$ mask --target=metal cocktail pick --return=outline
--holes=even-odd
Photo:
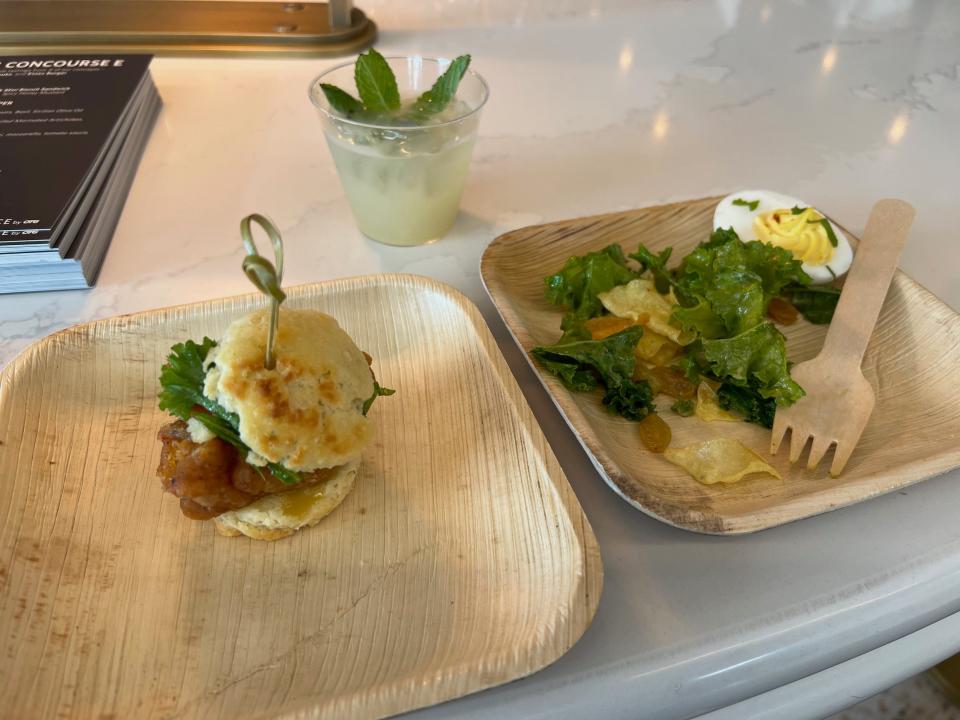
[[[280,233],[269,219],[257,212],[242,219],[240,225],[241,238],[248,254],[243,260],[242,269],[253,284],[271,300],[271,311],[264,365],[265,369],[274,369],[276,362],[274,349],[279,321],[279,309],[286,296],[281,287],[283,271],[283,245]],[[276,266],[259,254],[253,239],[250,222],[256,222],[267,234],[274,248]]]

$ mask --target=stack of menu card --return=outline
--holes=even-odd
[[[95,282],[147,141],[162,103],[149,73],[150,55],[0,57],[0,293],[86,288]]]

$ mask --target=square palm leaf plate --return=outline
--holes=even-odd
[[[244,296],[119,317],[70,328],[34,344],[0,373],[0,715],[8,717],[226,718],[377,717],[407,711],[522,677],[556,660],[581,636],[596,610],[603,578],[598,547],[585,517],[477,309],[454,290],[422,277],[389,275],[335,281],[290,289],[288,304],[328,311],[373,358],[379,379],[398,393],[378,401],[372,411],[378,436],[365,451],[356,485],[341,507],[314,528],[272,543],[218,536],[211,523],[187,520],[155,476],[160,449],[156,430],[170,418],[156,408],[159,370],[173,342],[219,336],[233,319],[264,304],[262,296]]]
[[[855,451],[840,478],[828,476],[829,455],[815,472],[806,470],[805,464],[789,465],[785,448],[774,458],[769,457],[769,430],[742,422],[703,422],[695,417],[683,418],[667,410],[670,401],[661,395],[658,404],[673,433],[672,445],[678,447],[714,437],[735,437],[765,457],[784,478],[753,476],[732,485],[702,485],[673,464],[641,447],[636,424],[608,413],[596,394],[568,392],[555,377],[539,368],[528,354],[533,347],[557,342],[562,311],[544,298],[544,276],[561,268],[567,258],[618,243],[629,253],[641,242],[654,252],[673,245],[675,259],[683,256],[711,233],[713,212],[719,198],[709,198],[518,229],[500,236],[486,250],[481,263],[482,277],[491,297],[546,388],[607,483],[628,502],[649,515],[681,528],[711,534],[748,533],[849,505],[914,483],[960,465],[960,389],[955,376],[960,364],[960,316],[902,272],[896,273],[862,366],[877,393],[877,406]],[[789,359],[797,362],[816,356],[827,329],[801,320],[785,329]]]

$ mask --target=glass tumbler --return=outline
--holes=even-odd
[[[332,109],[320,87],[321,83],[333,84],[355,95],[354,62],[331,68],[314,79],[309,88],[310,98],[320,114],[326,140],[359,229],[371,239],[390,245],[409,246],[429,243],[442,237],[455,222],[478,128],[480,112],[488,97],[488,86],[476,72],[468,71],[462,78],[455,97],[444,110],[426,119],[414,120],[402,118],[347,118]],[[450,60],[412,56],[386,58],[396,77],[402,105],[408,105],[431,86],[450,64]]]

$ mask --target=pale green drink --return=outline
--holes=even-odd
[[[327,132],[326,139],[359,229],[368,237],[393,245],[417,245],[440,238],[450,229],[456,218],[475,140],[475,131],[463,133],[464,128],[426,126],[405,131],[371,131],[360,133]],[[458,103],[440,115],[456,117],[457,110],[463,115],[463,103]],[[441,116],[436,122],[445,122]]]
[[[360,119],[343,117],[324,104],[323,95],[315,91],[321,81],[329,82],[338,69],[352,72],[352,67],[335,69],[317,78],[311,87],[311,96],[320,111],[329,148],[359,229],[370,238],[386,244],[410,246],[431,242],[443,236],[452,226],[456,218],[477,132],[479,113],[487,94],[485,84],[474,72],[465,76],[455,98],[440,112],[411,121],[408,109],[423,87],[429,87],[443,71],[444,62],[419,58],[389,58],[389,62],[407,99],[400,110],[391,114]]]

